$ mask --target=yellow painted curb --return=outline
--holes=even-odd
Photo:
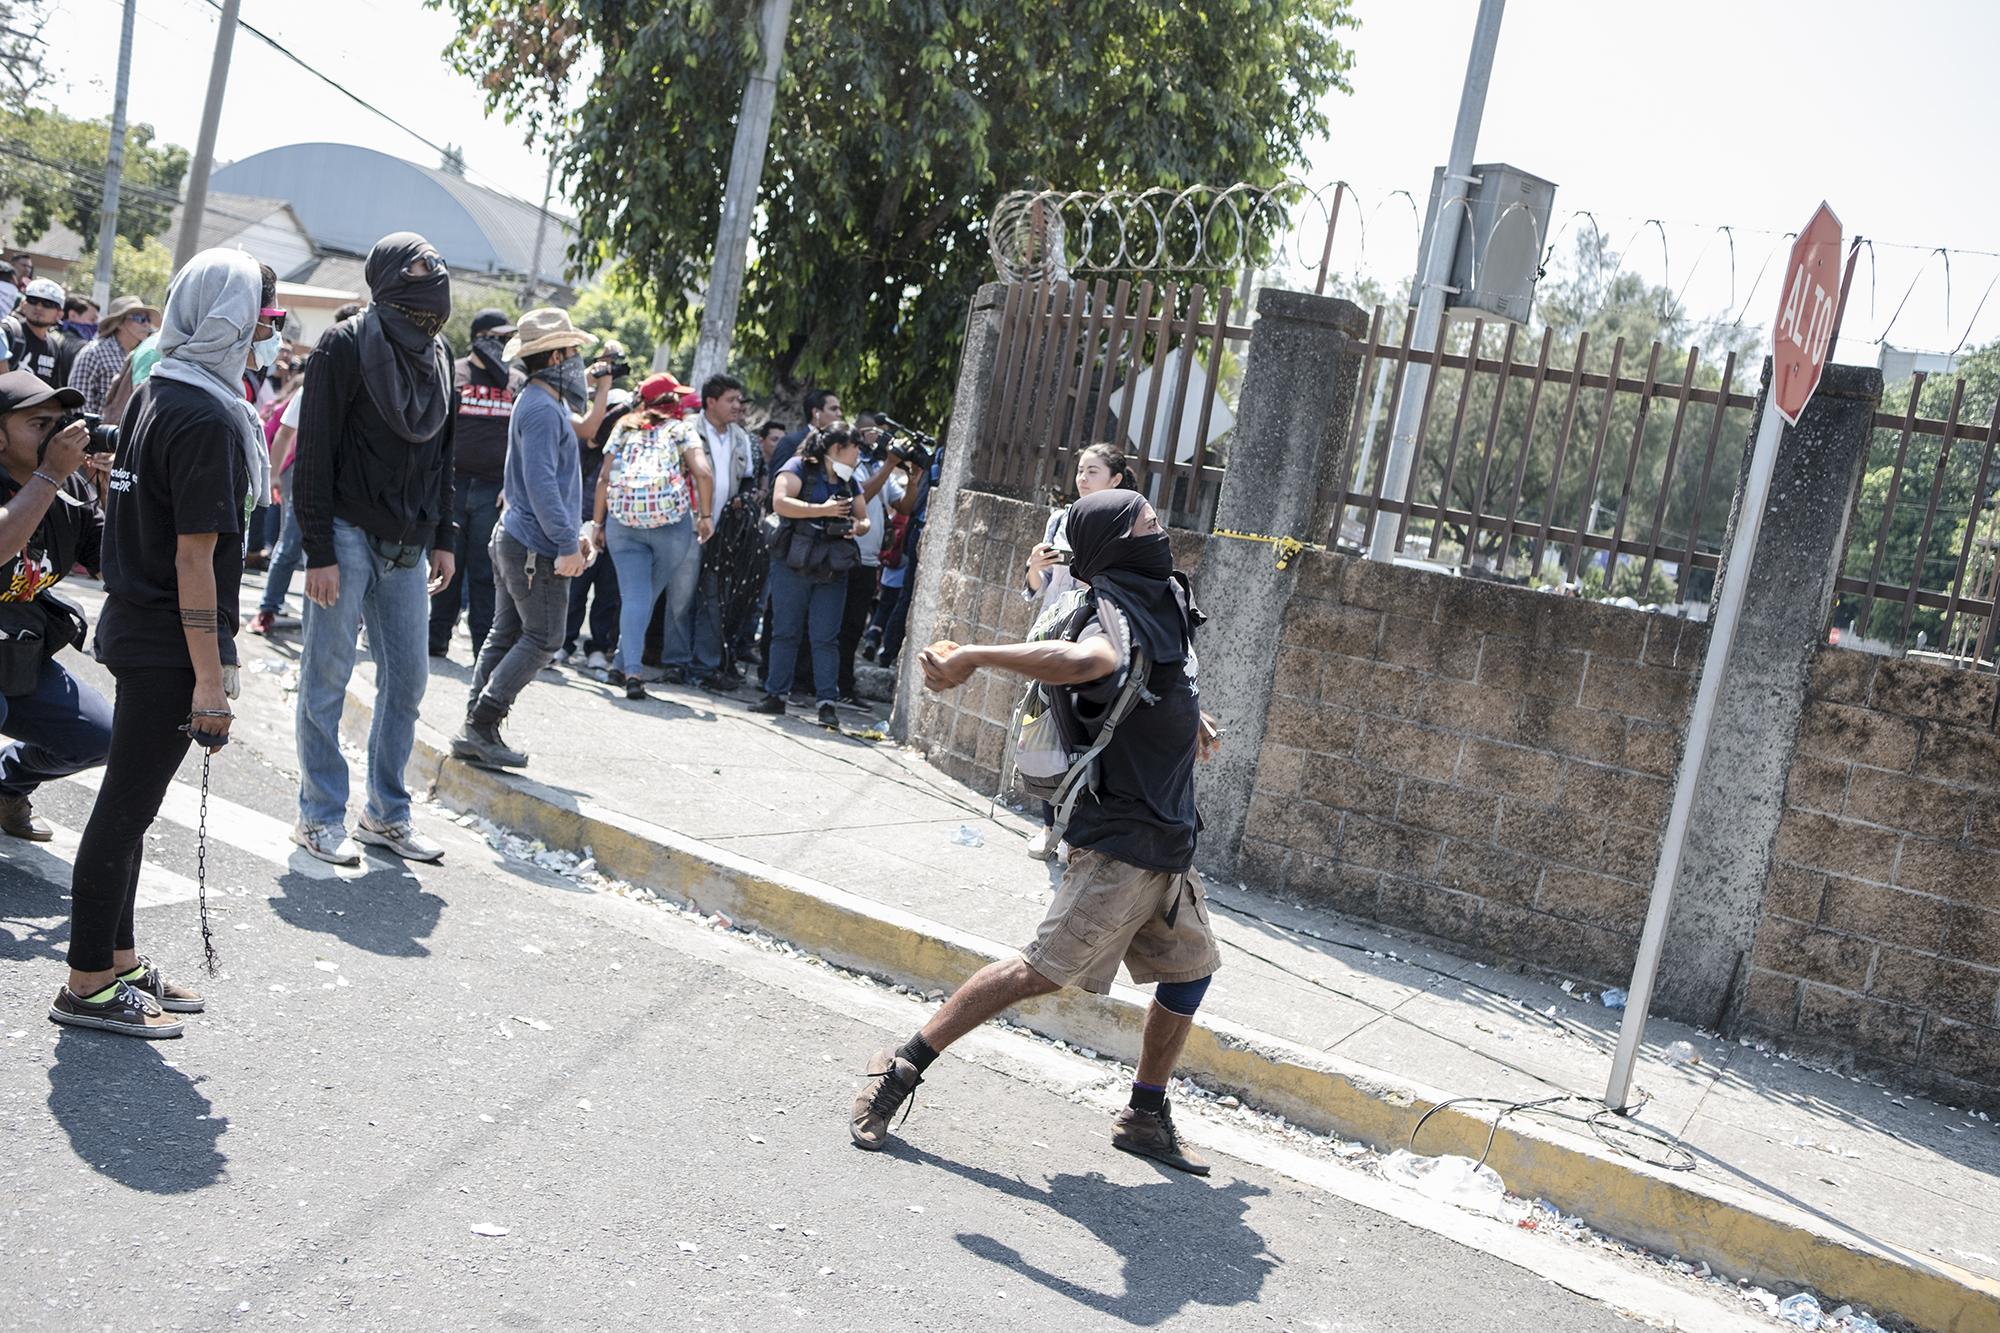
[[[1502,1123],[1486,1158],[1516,1195],[1542,1198],[1608,1234],[1768,1287],[1810,1286],[1831,1304],[1851,1302],[1941,1333],[2000,1333],[2000,1284],[1936,1258],[1885,1245],[1832,1219],[1781,1204],[1715,1179],[1674,1172],[1556,1136],[1556,1131],[1526,1120]],[[556,848],[590,848],[603,872],[734,919],[847,967],[927,990],[954,988],[981,965],[1016,952],[910,912],[769,866],[518,776],[478,769],[448,758],[448,744],[420,723],[413,761],[440,799]],[[1309,1129],[1363,1141],[1384,1151],[1407,1145],[1418,1119],[1445,1097],[1441,1092],[1218,1019],[1196,1024],[1180,1069]],[[1023,1006],[1019,1014],[1034,1031],[1134,1063],[1150,997],[1122,984],[1106,997],[1071,990]],[[1491,1124],[1448,1107],[1424,1123],[1425,1150],[1480,1155]],[[352,688],[344,722],[351,732],[366,733],[373,695]]]

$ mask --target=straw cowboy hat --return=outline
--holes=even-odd
[[[517,330],[503,350],[503,359],[510,361],[550,350],[575,347],[589,347],[597,342],[596,336],[573,328],[566,310],[555,308],[540,308],[526,312],[518,322]]]
[[[108,329],[131,314],[141,312],[148,313],[156,323],[161,318],[161,308],[136,296],[126,295],[113,299],[100,320],[100,327]]]

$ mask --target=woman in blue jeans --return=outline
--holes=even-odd
[[[838,729],[839,635],[846,601],[848,573],[860,560],[854,537],[867,532],[871,519],[853,481],[861,447],[849,428],[842,424],[807,435],[795,456],[782,467],[774,480],[773,509],[784,522],[784,539],[771,553],[769,581],[772,632],[770,657],[766,665],[765,697],[749,711],[776,716],[785,714],[801,639],[809,637],[820,724]]]
[[[692,658],[688,613],[700,576],[700,548],[712,537],[712,471],[699,436],[674,415],[678,385],[669,375],[655,375],[639,385],[640,407],[624,416],[606,444],[594,502],[591,538],[602,542],[614,566],[620,596],[618,666],[612,678],[622,678],[628,699],[645,699],[640,672],[645,635],[656,600],[665,593],[668,635],[663,658],[669,682],[681,683]]]

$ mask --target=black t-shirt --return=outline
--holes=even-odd
[[[1095,795],[1086,789],[1077,802],[1065,835],[1068,842],[1146,869],[1177,873],[1192,866],[1200,824],[1195,798],[1194,773],[1201,713],[1192,648],[1186,662],[1154,666],[1147,683],[1154,702],[1139,701],[1122,721],[1099,759],[1099,784]],[[1121,612],[1102,601],[1078,640],[1107,636],[1118,651],[1119,668],[1108,677],[1072,690],[1077,711],[1094,736],[1097,721],[1123,688],[1131,662],[1131,635]]]
[[[40,333],[17,314],[0,321],[0,341],[7,344],[12,369],[30,371],[50,386],[68,385],[70,371],[79,349],[78,340],[56,328]]]
[[[125,419],[108,486],[103,551],[103,581],[108,595],[96,631],[96,656],[110,667],[191,667],[182,624],[176,566],[177,537],[184,534],[218,533],[213,554],[221,662],[235,665],[244,512],[250,481],[240,442],[241,426],[222,402],[200,389],[154,376],[135,396]]]
[[[20,554],[0,568],[6,582],[0,585],[0,602],[27,602],[59,583],[78,562],[93,572],[100,568],[104,526],[92,487],[79,469],[68,477]],[[10,475],[0,471],[0,504],[11,503],[20,488]]]
[[[454,362],[455,384],[459,394],[453,459],[457,475],[499,483],[503,480],[509,427],[515,400],[528,381],[519,369],[498,373],[477,356],[468,356]]]

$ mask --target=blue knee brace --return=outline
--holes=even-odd
[[[1169,983],[1161,983],[1157,986],[1154,999],[1163,1008],[1179,1016],[1192,1017],[1196,1014],[1213,977],[1204,977],[1193,981]]]

